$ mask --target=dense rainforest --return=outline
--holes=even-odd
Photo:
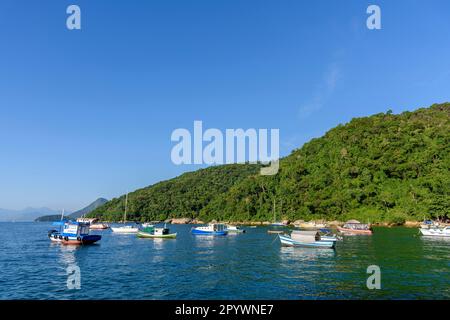
[[[450,102],[395,115],[390,111],[363,118],[356,118],[327,132],[324,136],[310,141],[281,160],[279,173],[274,176],[259,176],[259,166],[243,164],[216,166],[185,174],[131,193],[129,199],[129,220],[162,220],[175,217],[188,217],[208,221],[213,219],[231,221],[272,221],[274,207],[278,219],[311,219],[344,220],[352,218],[370,222],[402,223],[407,220],[448,217],[450,206]],[[106,220],[121,220],[124,208],[124,196],[112,200],[93,211],[90,215]]]

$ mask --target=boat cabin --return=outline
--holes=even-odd
[[[293,230],[291,234],[291,239],[298,242],[307,243],[314,243],[321,240],[321,237],[318,231],[311,231],[297,230]]]
[[[63,226],[63,229],[61,233],[64,236],[68,236],[75,237],[89,235],[90,225],[89,223],[82,222],[66,221]]]
[[[169,229],[167,228],[155,228],[154,231],[154,235],[156,235],[160,236],[169,234]]]

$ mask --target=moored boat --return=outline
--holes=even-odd
[[[228,232],[226,226],[223,224],[211,223],[206,226],[193,227],[191,230],[192,233],[198,235],[227,235]]]
[[[355,220],[350,220],[345,223],[342,227],[338,227],[338,229],[341,233],[345,234],[366,235],[372,235],[373,232],[370,225],[361,223],[359,221]]]
[[[125,234],[135,233],[139,232],[139,228],[133,226],[128,225],[124,226],[116,227],[111,227],[111,229],[114,233]]]
[[[450,237],[450,227],[446,227],[444,228],[420,228],[420,231],[423,236],[445,237]]]
[[[226,225],[226,229],[228,232],[229,233],[245,233],[245,229],[243,229],[239,226],[230,225]]]
[[[145,228],[149,227],[153,227],[155,226],[151,223],[142,223],[142,227]]]
[[[284,246],[300,247],[323,248],[328,248],[330,249],[335,247],[336,241],[327,241],[321,238],[320,234],[318,232],[314,231],[294,230],[289,237],[289,235],[278,235],[281,243]]]
[[[327,224],[325,223],[313,221],[308,221],[310,222],[303,222],[295,224],[295,227],[306,229],[315,229],[313,230],[325,228],[327,227]]]
[[[286,231],[280,230],[268,230],[267,233],[270,234],[282,234]]]
[[[67,245],[83,245],[92,244],[102,239],[100,235],[89,235],[90,227],[89,223],[72,221],[62,221],[53,223],[54,226],[60,226],[60,230],[51,230],[48,232],[48,236],[51,241],[61,243]]]
[[[171,239],[176,238],[177,234],[178,233],[173,233],[171,234],[169,229],[165,227],[161,228],[148,227],[143,230],[139,231],[137,234],[138,237],[143,238],[164,238]]]
[[[140,230],[138,229],[140,228],[127,225],[123,226],[117,227],[111,227],[111,229],[114,233],[123,234],[129,234],[136,233]],[[126,221],[127,212],[128,198],[128,193],[126,194],[125,203],[125,208],[123,220],[124,224]]]
[[[93,223],[95,224],[91,224],[90,227],[91,230],[101,230],[108,229],[109,227],[109,225],[104,223]]]

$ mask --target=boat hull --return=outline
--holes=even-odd
[[[119,228],[111,227],[111,230],[115,233],[125,234],[129,234],[138,233],[139,231],[139,229],[137,228],[125,228],[117,227]]]
[[[447,230],[433,229],[427,229],[421,228],[420,231],[423,236],[443,237],[450,237],[450,230],[446,231]]]
[[[317,241],[310,243],[299,242],[291,239],[291,238],[287,236],[279,235],[279,237],[280,241],[283,246],[300,247],[320,248],[324,248],[331,249],[335,247],[335,242],[333,241]]]
[[[100,235],[90,235],[78,237],[73,237],[61,236],[61,238],[57,235],[50,235],[49,237],[52,242],[60,243],[66,245],[88,245],[93,244],[102,239]]]
[[[102,224],[99,225],[93,224],[91,226],[90,224],[90,229],[93,230],[104,230],[109,228],[109,226]]]
[[[191,230],[192,234],[197,235],[205,235],[222,236],[227,235],[228,232],[226,231],[209,231],[194,229]]]
[[[140,232],[137,233],[137,236],[140,238],[163,238],[172,239],[176,238],[177,234],[177,233],[161,235],[157,235],[140,231]]]
[[[373,233],[373,231],[371,230],[362,230],[352,229],[340,227],[338,227],[338,230],[342,233],[347,234],[364,235],[372,235]]]
[[[321,241],[336,242],[337,242],[338,238],[337,240],[337,237],[333,236],[321,236]]]

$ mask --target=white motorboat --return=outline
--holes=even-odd
[[[444,228],[421,228],[420,231],[423,236],[427,236],[444,237],[450,237],[450,226],[448,226]]]
[[[242,227],[231,225],[226,225],[226,230],[227,228],[228,233],[245,233],[245,229],[240,228]]]
[[[144,228],[149,228],[154,227],[154,225],[150,223],[143,223],[142,226]]]
[[[115,233],[120,233],[125,234],[136,233],[140,230],[139,229],[138,227],[135,227],[127,225],[125,226],[115,227],[111,227],[111,230]]]

